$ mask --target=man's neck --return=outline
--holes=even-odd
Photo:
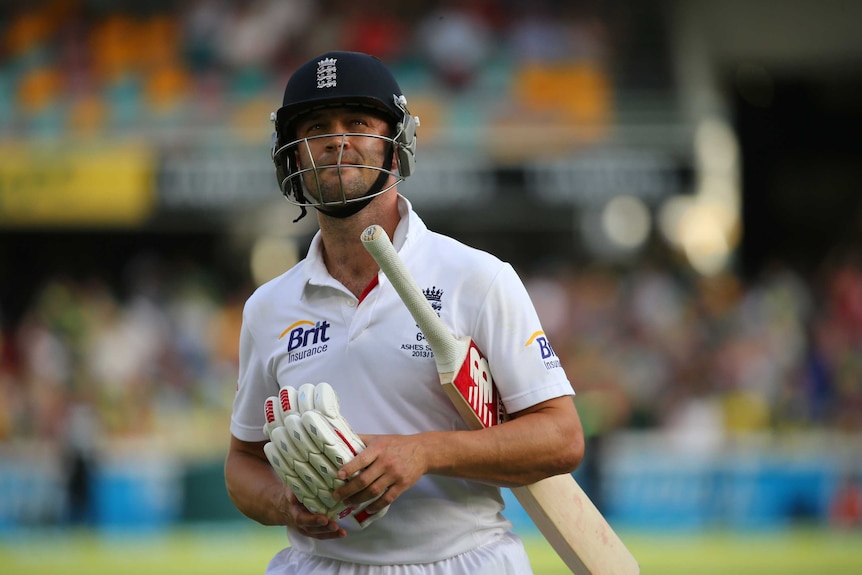
[[[381,225],[391,238],[400,220],[397,201],[397,194],[394,189],[377,197],[371,203],[358,213],[348,218],[333,218],[322,214],[318,215],[322,240],[323,260],[331,276],[340,282],[352,293],[358,297],[377,274],[379,267],[361,243],[360,236],[363,230],[370,225],[375,224]]]

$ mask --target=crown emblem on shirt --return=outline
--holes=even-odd
[[[441,299],[443,294],[443,290],[436,287],[435,285],[430,288],[423,289],[423,294],[427,300],[431,303],[432,308],[439,314],[442,308],[442,304]]]
[[[317,78],[317,88],[321,88],[336,87],[337,83],[336,72],[336,58],[326,58],[318,61]]]

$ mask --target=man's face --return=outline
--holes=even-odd
[[[296,138],[307,138],[308,145],[300,143],[297,150],[297,161],[300,169],[309,170],[303,173],[303,181],[309,194],[322,203],[341,203],[345,200],[362,197],[380,175],[380,171],[361,166],[373,166],[379,168],[385,165],[384,155],[389,149],[388,142],[380,138],[343,134],[366,134],[370,136],[390,136],[388,123],[378,114],[367,108],[352,106],[327,108],[311,112],[302,117],[296,125]]]

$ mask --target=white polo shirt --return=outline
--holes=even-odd
[[[435,364],[418,327],[384,275],[361,302],[328,273],[320,255],[320,232],[312,240],[307,257],[287,272],[259,287],[245,305],[240,342],[239,376],[230,429],[237,439],[253,442],[265,440],[263,402],[282,387],[327,381],[338,392],[342,414],[359,434],[412,434],[424,431],[467,429],[440,385]],[[404,197],[398,197],[402,219],[392,240],[419,286],[439,296],[439,315],[457,337],[469,334],[485,354],[508,413],[516,412],[548,399],[573,394],[572,387],[546,338],[525,287],[510,264],[428,229]],[[392,504],[387,515],[363,530],[350,531],[345,538],[321,541],[287,530],[292,546],[302,551],[349,562],[368,564],[404,564],[433,562],[452,557],[498,538],[512,526],[502,515],[503,502],[498,488],[470,481],[428,474]]]

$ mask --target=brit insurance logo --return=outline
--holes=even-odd
[[[562,367],[561,363],[559,359],[550,344],[547,337],[543,331],[537,331],[531,335],[524,347],[529,347],[533,345],[537,346],[546,369],[549,370]]]
[[[326,321],[299,320],[288,327],[279,335],[279,340],[286,340],[288,356],[288,362],[291,363],[326,352],[330,338],[326,331],[332,326]]]

